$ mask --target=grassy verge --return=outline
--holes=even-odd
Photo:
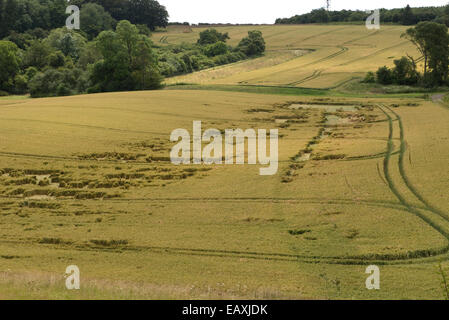
[[[419,87],[400,85],[382,85],[375,83],[365,83],[358,81],[350,81],[338,87],[337,92],[344,94],[375,95],[379,95],[391,97],[395,95],[400,95],[404,97],[414,97],[429,98],[432,94],[448,92],[448,88],[444,87],[434,88],[429,88]]]
[[[290,95],[294,96],[303,95],[319,96],[323,96],[328,94],[328,90],[288,87],[263,86],[241,85],[207,85],[185,84],[178,84],[176,85],[170,85],[165,88],[168,90],[207,90],[224,91],[241,92],[250,93],[267,94]]]
[[[340,97],[369,98],[416,98],[427,99],[428,97],[421,92],[407,93],[381,93],[381,94],[365,92],[338,91],[329,89],[320,89],[296,87],[278,86],[246,85],[210,85],[188,84],[175,84],[173,85],[168,85],[164,90],[200,90],[223,91],[238,92],[275,95],[300,96],[331,96]]]

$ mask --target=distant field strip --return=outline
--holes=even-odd
[[[409,42],[405,41],[404,41],[400,43],[389,47],[384,48],[365,56],[360,57],[356,59],[349,61],[346,62],[339,65],[337,66],[346,66],[358,61],[374,57],[380,54],[388,51],[392,49],[396,49],[396,48],[404,46],[409,44]]]
[[[304,56],[255,70],[246,70],[242,68],[241,72],[227,75],[227,69],[236,68],[231,66],[224,66],[220,68],[222,74],[206,70],[167,79],[167,83],[172,84],[179,82],[209,84],[241,84],[279,86],[299,86],[309,88],[332,88],[337,87],[356,78],[361,77],[368,71],[374,71],[380,65],[391,65],[394,59],[404,55],[404,50],[411,55],[417,56],[416,50],[410,42],[401,39],[401,34],[405,31],[404,27],[385,26],[381,30],[369,31],[363,26],[311,26],[264,26],[259,28],[265,35],[267,46],[267,54],[273,54],[274,49],[311,49],[316,50]],[[238,37],[245,33],[248,27],[225,27],[217,28],[230,33],[232,43]],[[196,34],[177,34],[176,41],[180,41],[184,36],[186,41],[192,41]],[[418,64],[422,61],[417,59]]]

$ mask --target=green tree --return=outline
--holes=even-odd
[[[219,42],[209,45],[204,48],[204,52],[206,56],[211,57],[228,53],[229,50],[227,45],[224,42],[220,41]]]
[[[258,55],[263,53],[265,50],[266,45],[261,31],[255,30],[248,32],[248,37],[243,38],[240,42],[238,46],[238,48],[248,56]]]
[[[77,62],[77,66],[84,70],[88,69],[88,65],[92,65],[97,61],[98,61],[102,58],[101,54],[98,49],[96,43],[92,41],[92,42],[87,43],[85,47],[83,47],[82,51],[81,49],[80,56]]]
[[[103,59],[94,64],[91,79],[94,86],[90,90],[91,92],[102,91],[114,91],[144,89],[151,89],[159,87],[162,80],[159,74],[156,64],[156,58],[151,48],[151,42],[147,36],[139,34],[137,27],[128,21],[120,21],[117,26],[116,32],[110,31],[103,31],[97,38],[97,48],[102,55]]]
[[[449,27],[449,15],[445,15],[441,16],[435,19],[434,22],[442,24],[444,24]]]
[[[27,77],[28,81],[30,80],[39,72],[37,68],[33,67],[28,67],[25,71],[25,76]]]
[[[18,33],[15,31],[11,31],[8,37],[7,37],[4,39],[12,42],[16,44],[20,49],[25,50],[27,46],[29,46],[33,38],[30,34],[24,33]]]
[[[117,35],[124,46],[126,50],[129,65],[133,64],[134,53],[139,37],[139,31],[137,27],[126,20],[123,20],[118,23],[116,30]]]
[[[401,24],[406,25],[411,25],[415,24],[416,18],[410,6],[408,5],[403,9],[401,19]]]
[[[135,80],[137,85],[136,89],[142,90],[149,89],[156,89],[161,87],[162,78],[157,67],[157,59],[151,48],[151,42],[147,37],[141,36],[137,42],[135,49],[135,57],[132,68],[133,70],[133,76]]]
[[[64,55],[72,57],[76,61],[79,57],[79,56],[87,41],[81,34],[73,30],[69,30],[64,27],[52,30],[49,35],[43,42],[56,50],[60,50]]]
[[[128,6],[129,5],[128,1],[118,0],[96,0],[95,3],[97,3],[102,6],[105,10],[106,11],[110,13],[112,17],[116,20],[122,20],[127,18]],[[85,1],[88,2],[92,2],[90,1]]]
[[[88,3],[83,5],[80,11],[80,24],[81,30],[87,34],[89,40],[91,40],[97,36],[101,31],[107,30],[111,30],[114,26],[115,21],[108,12],[105,11],[103,7],[95,3]]]
[[[430,47],[430,52],[429,67],[432,71],[432,80],[435,85],[441,85],[446,83],[448,79],[449,68],[449,40],[448,27],[445,25],[434,23],[432,29],[435,31],[431,33],[431,38],[429,39]]]
[[[365,83],[375,83],[376,81],[376,77],[374,73],[375,72],[369,71],[371,72],[368,72],[362,82]]]
[[[86,0],[86,2],[95,2],[102,6],[106,11],[110,13],[113,18],[118,21],[123,20],[128,20],[134,24],[143,24],[152,30],[154,30],[158,27],[166,27],[168,24],[168,13],[165,7],[159,4],[159,2],[155,0],[125,0],[127,1],[119,0]],[[84,0],[76,0],[81,2]]]
[[[151,31],[148,27],[147,25],[143,24],[136,24],[136,26],[138,29],[140,34],[148,36],[151,36]]]
[[[89,90],[94,92],[107,91],[131,90],[133,86],[131,82],[131,77],[129,67],[129,61],[126,50],[117,33],[113,31],[102,31],[96,39],[97,47],[103,58],[95,63],[91,75],[91,80],[95,87]]]
[[[18,73],[20,69],[20,61],[18,53],[19,49],[15,44],[9,41],[0,41],[0,90],[6,91],[10,91],[13,87],[13,82],[15,77]]]
[[[18,4],[16,0],[7,0],[5,1],[1,16],[2,24],[2,28],[0,31],[0,35],[1,33],[2,37],[7,36],[12,29],[13,31],[16,24],[20,17],[19,7]]]
[[[394,82],[400,85],[412,85],[417,84],[419,77],[418,73],[416,70],[416,65],[414,61],[406,57],[402,57],[402,58],[398,60],[394,60],[395,66],[393,70],[393,76]]]
[[[26,76],[25,75],[17,74],[14,78],[14,84],[13,93],[18,94],[24,94],[27,92],[28,88],[28,80]]]
[[[37,69],[41,69],[48,65],[49,61],[49,56],[52,51],[51,47],[50,47],[45,43],[38,40],[33,40],[29,48],[25,51],[24,62],[25,66],[33,66],[37,68]]]
[[[65,70],[57,70],[51,68],[39,73],[32,78],[29,82],[28,86],[29,86],[31,96],[34,97],[56,96],[63,95],[69,95],[71,92],[69,88],[72,88],[74,84],[69,81],[68,76],[68,72]]]
[[[158,27],[166,27],[168,24],[168,19],[169,15],[165,7],[161,5],[155,0],[129,0],[128,3],[127,19],[136,24],[144,24],[148,26],[151,30],[155,30],[157,26]]]
[[[43,29],[39,27],[32,29],[27,31],[26,33],[33,37],[33,38],[38,39],[43,39],[47,37],[48,37],[49,33],[48,31]]]
[[[0,39],[4,38],[7,35],[6,31],[7,31],[4,18],[4,0],[0,0]]]
[[[379,68],[376,73],[377,82],[381,84],[388,85],[393,83],[393,75],[391,69],[387,68],[389,67],[384,66],[384,67]]]
[[[49,65],[54,68],[56,68],[63,67],[65,63],[65,58],[64,54],[60,51],[56,51],[56,52],[51,53],[49,57]]]
[[[311,17],[312,23],[325,23],[329,22],[329,15],[328,11],[323,8],[319,9],[316,9],[311,12]]]
[[[197,43],[201,45],[207,45],[216,43],[222,41],[220,42],[225,42],[230,38],[228,34],[229,33],[221,33],[219,32],[215,29],[208,29],[201,32],[200,31],[199,38],[197,42]]]
[[[60,27],[65,25],[65,23],[67,16],[65,12],[67,5],[67,1],[65,0],[51,0],[46,3],[47,11],[48,11],[49,19],[48,21],[50,29],[52,29]]]
[[[448,76],[449,54],[449,42],[448,27],[439,23],[431,22],[421,22],[415,27],[407,29],[405,33],[402,36],[411,41],[417,48],[424,58],[424,80],[427,82],[432,81],[432,85],[441,84],[446,81]],[[428,68],[431,72],[431,76],[427,76]]]

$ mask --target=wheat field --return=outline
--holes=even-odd
[[[358,26],[262,26],[269,52],[263,57],[220,68],[224,73],[208,70],[167,80],[171,82],[203,83],[210,86],[194,89],[173,87],[168,90],[95,94],[67,97],[32,99],[24,97],[0,98],[0,299],[234,299],[442,299],[441,278],[436,271],[437,263],[449,268],[448,132],[449,108],[421,96],[397,95],[347,96],[326,91],[321,95],[291,95],[214,90],[214,85],[237,85],[243,83],[258,85],[325,88],[334,86],[414,50],[400,39],[402,27],[384,27],[378,32],[369,32]],[[170,162],[170,133],[178,127],[191,131],[194,120],[202,120],[203,129],[256,128],[279,129],[279,170],[274,176],[259,176],[260,165],[175,165]],[[198,30],[189,33],[174,28],[167,33],[153,34],[154,41],[177,43],[195,40]],[[71,291],[65,289],[64,271],[68,265],[77,265],[81,272],[81,290]],[[381,269],[381,290],[367,290],[365,268],[374,264]],[[219,31],[228,31],[234,44],[250,27],[226,27]],[[316,70],[318,76],[301,81]]]
[[[413,45],[405,39],[401,38],[401,34],[405,32],[406,27],[400,26],[382,26],[380,30],[367,30],[364,26],[294,25],[290,26],[281,25],[277,26],[216,27],[219,32],[228,32],[230,37],[229,43],[234,46],[249,30],[256,29],[262,31],[267,44],[267,51],[266,55],[257,59],[241,62],[231,65],[166,79],[168,84],[185,83],[216,84],[234,84],[284,86],[315,88],[332,88],[337,87],[355,78],[363,77],[367,71],[375,71],[379,66],[392,65],[394,60],[408,54],[420,62],[420,55]],[[199,35],[205,28],[190,28],[187,33],[185,28],[179,27],[171,27],[168,32],[153,34],[153,41],[160,45],[187,43],[195,42]],[[257,70],[253,67],[257,64]]]

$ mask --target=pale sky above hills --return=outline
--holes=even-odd
[[[325,6],[326,0],[312,0],[308,1],[300,0],[158,0],[161,4],[166,6],[170,15],[170,22],[184,22],[197,23],[201,22],[208,23],[274,23],[276,18],[281,18],[288,17],[298,14],[306,13],[314,9]],[[351,9],[354,10],[358,9],[363,10],[381,8],[397,8],[404,7],[409,3],[412,7],[433,6],[440,6],[448,4],[449,0],[374,0],[369,1],[353,0],[331,0],[331,10]]]

